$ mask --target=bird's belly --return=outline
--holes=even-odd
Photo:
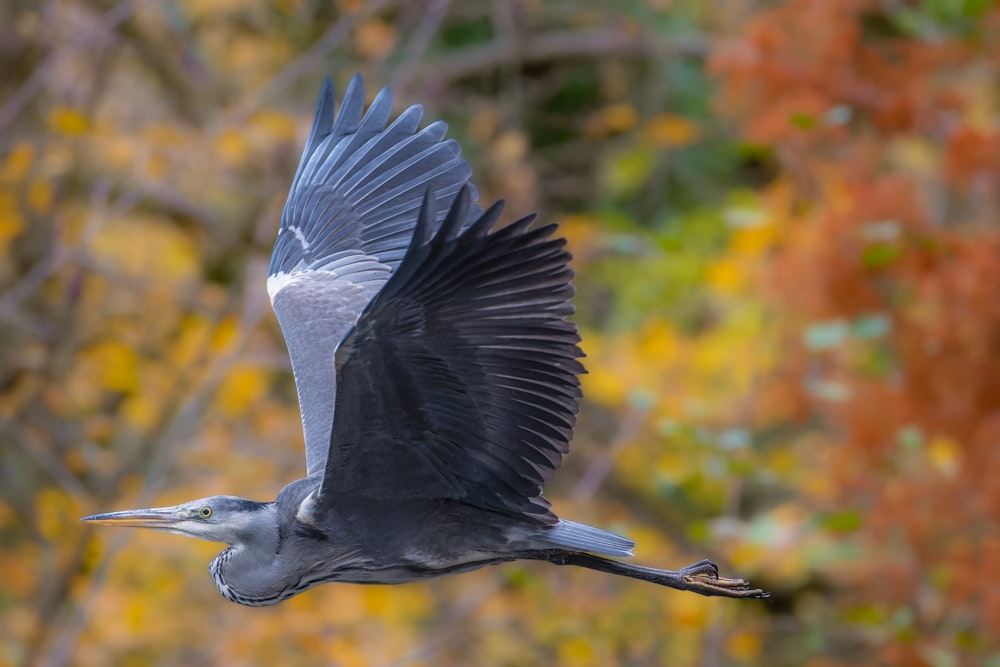
[[[406,561],[402,564],[382,567],[374,566],[339,571],[333,581],[363,584],[403,584],[441,576],[471,571],[505,560],[483,555],[479,558],[454,562],[419,560]]]

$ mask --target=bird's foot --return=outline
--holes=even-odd
[[[741,579],[735,579],[719,577],[718,568],[714,563],[708,560],[703,560],[680,569],[687,590],[706,596],[718,596],[734,598],[768,598],[771,594],[760,589],[751,589],[748,581]]]

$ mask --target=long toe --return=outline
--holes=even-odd
[[[745,580],[719,577],[717,568],[712,561],[704,560],[680,569],[687,590],[706,596],[717,596],[735,598],[757,598],[761,599],[770,597],[770,593],[757,589],[750,588],[749,582]]]

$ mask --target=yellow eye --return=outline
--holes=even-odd
[[[212,516],[213,511],[210,506],[203,506],[199,511],[200,517],[206,519]]]

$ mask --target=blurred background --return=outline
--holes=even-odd
[[[0,10],[0,665],[365,665],[1000,666],[1000,26],[1000,10],[991,0],[626,0],[338,0],[90,0],[7,1]],[[506,198],[509,219],[537,210],[544,221],[559,221],[575,257],[578,315],[590,374],[572,455],[547,491],[558,513],[635,537],[638,563],[674,568],[704,557],[774,593],[767,602],[709,599],[581,570],[520,563],[403,587],[324,586],[273,608],[249,609],[222,600],[205,570],[222,546],[164,535],[84,527],[77,518],[98,511],[174,503],[225,492],[266,501],[303,472],[300,422],[284,343],[265,296],[264,275],[281,210],[324,76],[340,90],[359,71],[370,89],[393,86],[397,110],[423,103],[427,120],[446,119],[474,169],[483,202]]]

